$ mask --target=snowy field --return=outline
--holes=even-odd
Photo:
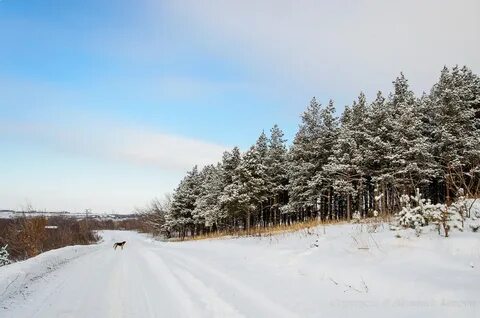
[[[135,232],[103,231],[104,242],[91,246],[76,246],[50,251],[26,261],[0,267],[0,317],[436,317],[480,317],[480,233],[454,231],[450,238],[444,238],[432,231],[416,237],[414,231],[389,231],[386,225],[380,225],[373,234],[374,226],[346,224],[268,237],[179,242],[160,242]],[[127,240],[126,249],[114,251],[112,247],[113,241]]]

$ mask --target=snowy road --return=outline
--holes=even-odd
[[[261,316],[293,317],[295,314],[270,301],[261,294],[252,290],[245,284],[232,278],[220,269],[203,265],[200,259],[194,258],[164,247],[160,244],[152,244],[152,240],[133,232],[105,232],[104,241],[100,246],[94,246],[83,255],[67,263],[48,276],[48,284],[41,282],[34,292],[25,297],[25,303],[9,313],[12,317],[167,317],[244,317],[245,310],[243,314],[223,298],[225,293],[234,290],[234,299],[250,302],[250,310]],[[128,241],[124,250],[112,248],[113,242],[123,240]],[[216,290],[207,285],[213,282],[221,283]]]
[[[0,317],[324,317],[343,317],[353,315],[357,317],[383,317],[386,309],[391,317],[401,317],[407,315],[411,317],[442,317],[454,314],[458,317],[474,317],[480,313],[478,303],[441,303],[446,300],[475,301],[478,297],[479,271],[471,268],[466,260],[447,262],[437,246],[429,246],[441,240],[427,240],[407,255],[404,248],[393,254],[379,251],[366,253],[351,244],[340,245],[339,237],[348,237],[341,230],[351,231],[351,227],[339,227],[330,239],[320,234],[306,235],[293,234],[284,238],[223,240],[177,243],[158,242],[136,233],[108,231],[104,233],[104,242],[98,245],[66,248],[48,252],[29,260],[0,268]],[[479,246],[477,237],[462,250],[455,250],[456,255],[463,255],[477,262],[480,256],[476,251]],[[409,262],[430,251],[440,259],[433,257],[425,263],[419,263],[413,275]],[[124,250],[113,251],[113,242],[127,240]],[[382,244],[399,244],[394,239]],[[433,264],[441,264],[431,274]],[[468,243],[469,239],[451,244]],[[331,242],[335,242],[337,249],[333,249]],[[444,250],[450,252],[447,245]]]

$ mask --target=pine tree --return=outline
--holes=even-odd
[[[446,167],[450,165],[456,166],[468,162],[479,163],[479,154],[480,122],[478,116],[478,110],[480,103],[480,79],[465,67],[461,69],[454,67],[451,72],[446,66],[442,71],[438,83],[434,85],[431,94],[432,105],[434,109],[433,118],[435,125],[434,139],[435,147],[434,151],[442,166]]]
[[[379,91],[375,99],[370,106],[367,116],[366,141],[364,153],[364,158],[366,175],[370,176],[373,184],[375,184],[375,208],[381,213],[385,213],[393,207],[393,194],[391,190],[394,184],[394,172],[392,164],[394,142],[394,137],[391,133],[394,125],[392,113],[381,91]]]
[[[338,132],[338,136],[332,150],[332,155],[329,159],[329,163],[323,167],[324,173],[329,176],[333,181],[333,190],[341,195],[342,201],[337,205],[336,212],[345,211],[347,220],[351,218],[353,201],[354,198],[358,205],[363,201],[359,198],[363,196],[363,187],[365,174],[364,161],[364,157],[365,145],[367,140],[366,125],[367,112],[368,112],[365,95],[361,93],[357,101],[354,101],[352,108],[347,107],[343,113],[341,119],[341,126]],[[357,206],[355,210],[360,211],[362,206]]]
[[[327,211],[331,216],[332,210],[332,183],[328,176],[323,172],[322,167],[328,163],[328,160],[332,153],[332,149],[337,137],[338,131],[338,121],[334,114],[335,110],[333,105],[333,101],[330,101],[327,107],[322,110],[320,105],[314,97],[302,117],[302,123],[295,138],[290,155],[290,194],[291,202],[289,205],[290,211],[299,212],[301,221],[306,216],[310,216],[318,212],[319,200],[322,196],[327,198],[326,203]]]
[[[322,198],[326,205],[323,212],[325,218],[328,215],[329,220],[333,218],[334,209],[333,202],[333,185],[334,181],[332,177],[329,173],[324,171],[323,167],[329,163],[329,159],[333,154],[333,148],[337,141],[339,129],[338,124],[338,119],[335,115],[335,108],[332,100],[330,100],[328,105],[320,113],[320,124],[314,144],[314,148],[317,155],[314,162],[315,168],[314,174],[309,183],[310,191],[312,197],[315,202],[315,210],[318,210],[318,204],[322,205]]]
[[[321,124],[321,106],[313,97],[307,109],[303,114],[301,118],[302,122],[296,135],[289,153],[289,176],[290,183],[288,188],[290,200],[289,204],[283,210],[290,213],[302,212],[306,209],[313,208],[316,204],[316,199],[312,195],[313,192],[311,188],[310,183],[316,172],[318,159],[320,152],[317,146],[316,142],[318,138]]]
[[[266,173],[268,177],[270,190],[270,220],[275,225],[278,221],[279,214],[281,207],[285,205],[288,201],[288,194],[287,190],[288,182],[287,149],[283,131],[275,124],[270,131],[270,135],[268,151],[266,163]]]
[[[258,214],[258,220],[264,228],[267,224],[269,208],[270,203],[268,199],[272,196],[272,181],[268,172],[268,158],[269,152],[268,143],[268,139],[264,131],[262,131],[253,148],[255,161],[251,161],[249,169],[250,169],[253,181],[256,185],[254,188],[255,204],[257,206]]]
[[[480,178],[480,120],[478,114],[480,102],[480,79],[466,67],[460,68],[456,66],[450,70],[444,66],[439,81],[433,86],[430,96],[432,108],[432,120],[434,127],[432,136],[433,152],[438,164],[442,168],[444,182],[440,185],[444,186],[447,203],[451,202],[452,190],[458,189],[460,185],[453,186],[462,179],[463,186]]]
[[[413,194],[416,188],[428,184],[430,180],[429,179],[433,172],[433,161],[431,145],[428,141],[428,138],[422,134],[422,115],[420,111],[419,101],[415,98],[414,94],[409,88],[408,82],[402,72],[399,77],[393,82],[394,86],[394,92],[390,97],[389,102],[393,116],[393,123],[391,133],[393,143],[392,164],[396,184],[399,190],[407,194]]]
[[[220,208],[218,201],[222,192],[221,173],[221,166],[207,165],[202,170],[200,174],[200,179],[199,192],[195,204],[195,208],[192,213],[193,217],[197,224],[205,226],[209,230],[216,230],[225,218],[226,216]]]
[[[235,228],[237,225],[237,219],[241,207],[238,198],[238,190],[234,182],[236,170],[241,161],[241,155],[238,147],[234,147],[231,152],[224,152],[221,165],[221,183],[222,191],[219,200],[219,204],[222,214],[226,216],[229,228]]]
[[[180,183],[174,194],[171,208],[168,215],[166,217],[167,226],[174,231],[178,231],[183,239],[188,233],[189,230],[191,235],[195,235],[196,225],[199,223],[196,223],[193,217],[193,213],[200,188],[199,183],[200,180],[197,165],[192,170],[188,172],[186,176]]]
[[[234,147],[231,152],[224,152],[221,165],[222,165],[222,181],[224,186],[225,186],[232,183],[233,173],[240,163],[241,159],[241,155],[240,151],[238,147]]]
[[[223,204],[233,208],[235,215],[233,215],[234,219],[239,219],[243,220],[244,227],[248,232],[252,223],[252,218],[256,217],[255,213],[261,205],[262,202],[266,200],[266,186],[263,175],[260,152],[253,145],[242,157],[232,176],[232,183],[226,186],[221,199]]]

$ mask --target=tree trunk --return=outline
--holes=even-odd
[[[351,196],[348,192],[347,197],[347,208],[346,206],[347,212],[347,220],[350,220],[351,218]]]

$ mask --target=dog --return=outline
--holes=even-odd
[[[126,243],[126,241],[122,241],[124,242],[116,242],[113,246],[115,251],[117,247],[121,247],[122,251],[124,247],[124,246]]]

